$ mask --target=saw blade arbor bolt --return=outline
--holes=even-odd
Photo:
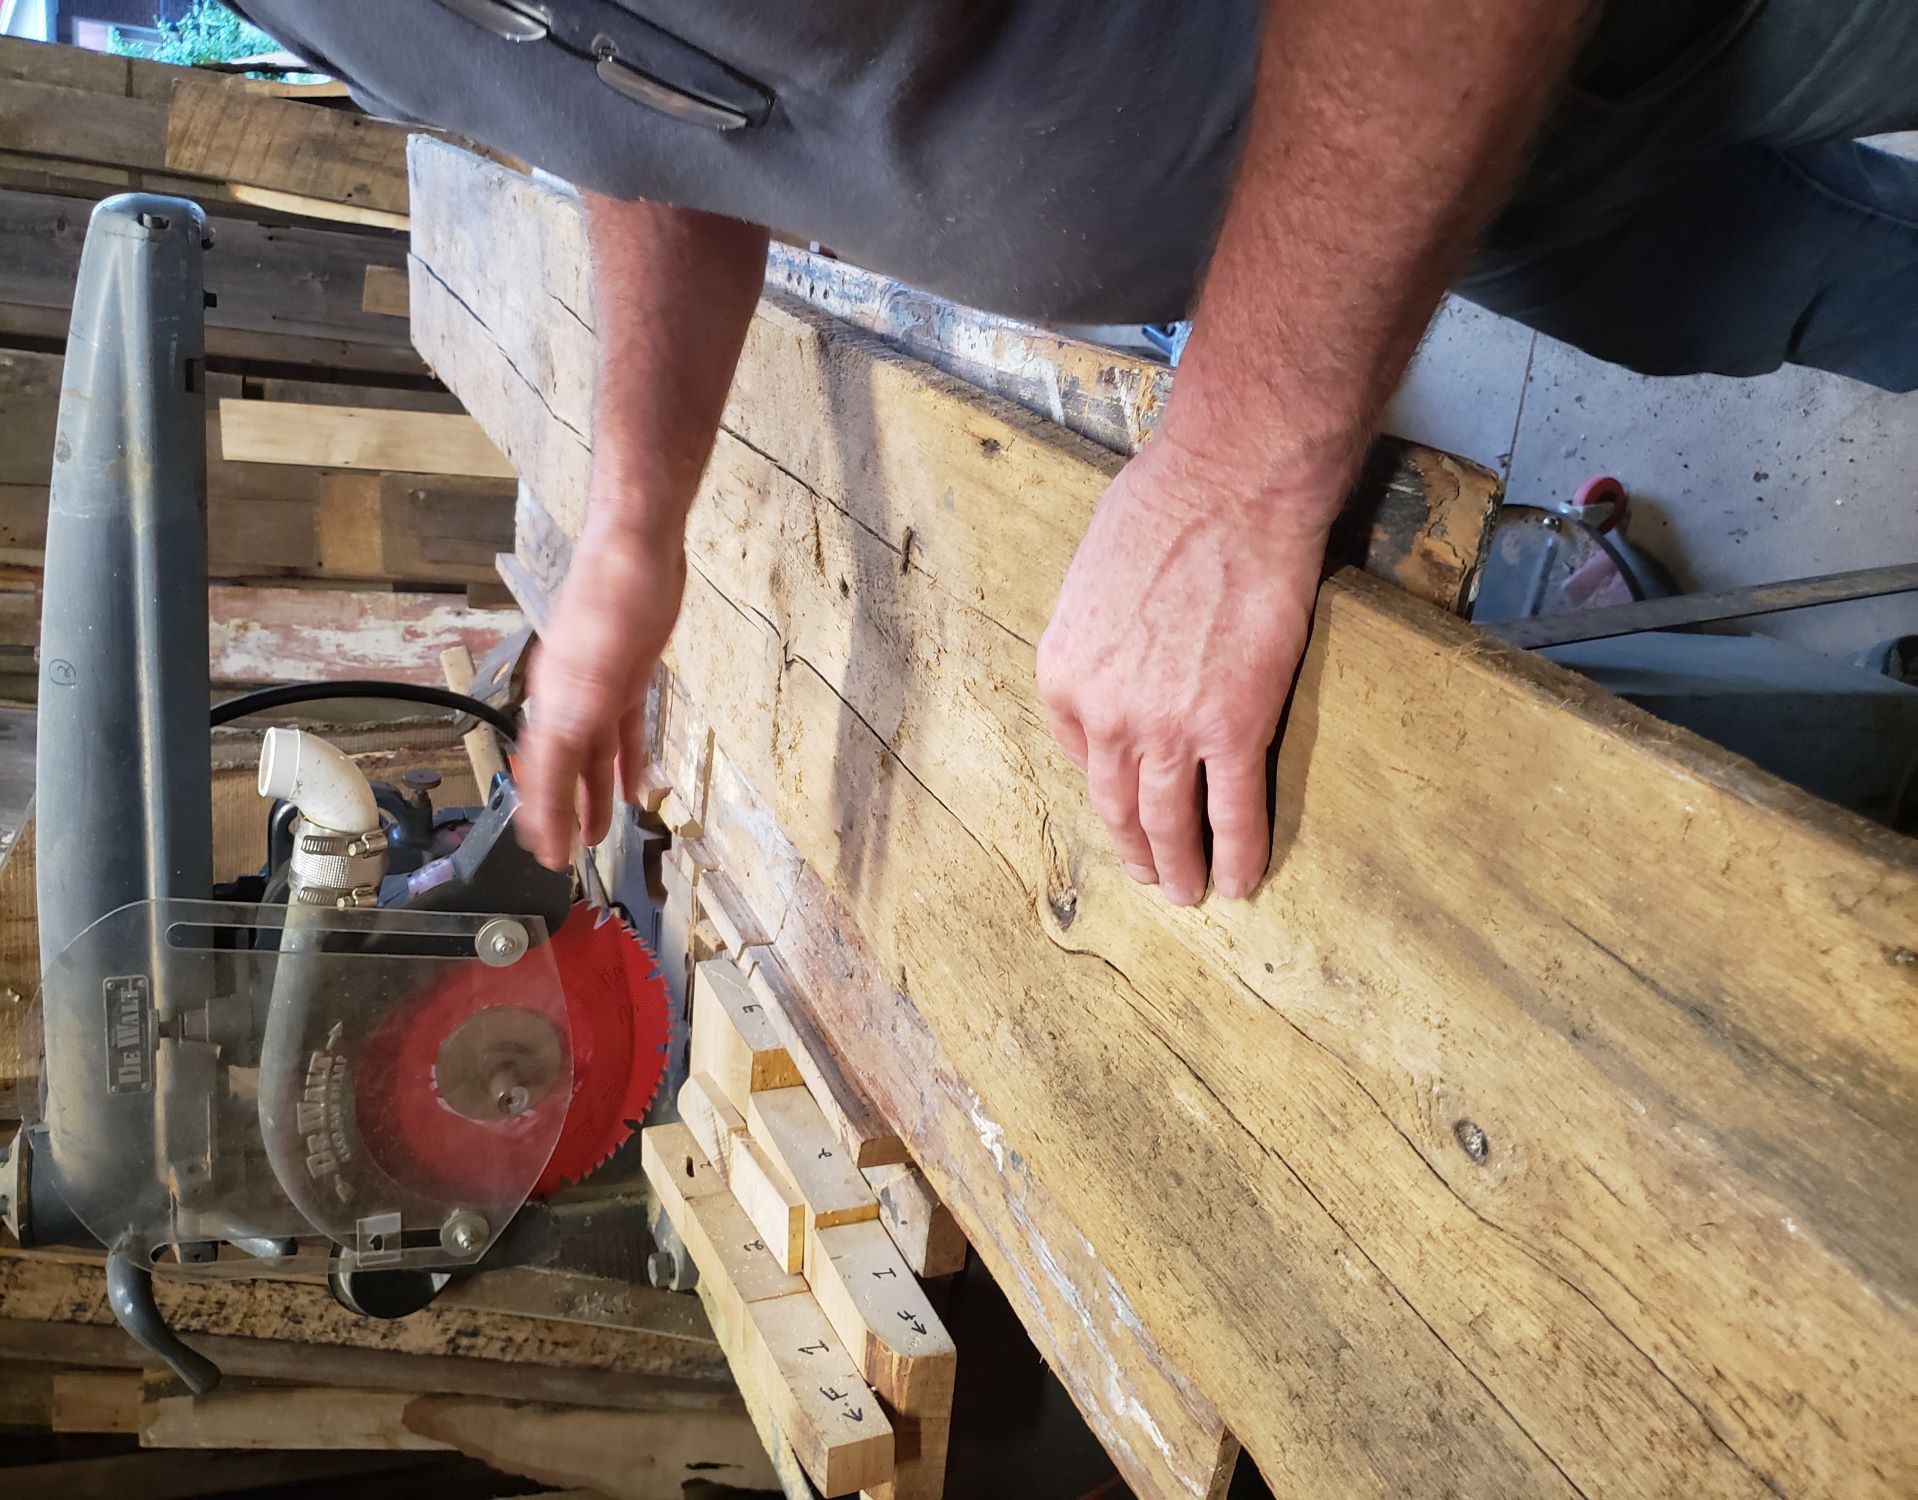
[[[530,1106],[532,1099],[530,1090],[520,1081],[516,1071],[510,1066],[504,1066],[497,1070],[490,1081],[499,1113],[507,1117],[523,1114]]]
[[[522,924],[510,918],[495,918],[482,925],[475,938],[476,950],[482,962],[494,967],[510,966],[526,953],[529,945],[528,933]]]
[[[466,1210],[456,1210],[444,1223],[441,1233],[442,1245],[449,1253],[463,1257],[473,1256],[486,1245],[489,1232],[487,1221],[479,1214]]]

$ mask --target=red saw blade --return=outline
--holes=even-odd
[[[574,1067],[572,1097],[557,1145],[532,1194],[545,1197],[567,1182],[577,1182],[600,1165],[629,1138],[650,1107],[665,1070],[670,1036],[670,992],[655,957],[620,917],[580,903],[551,943],[571,1023]]]
[[[424,1188],[449,1193],[491,1191],[501,1184],[536,1177],[530,1196],[544,1197],[586,1176],[616,1150],[645,1116],[664,1073],[670,1030],[670,995],[654,956],[621,918],[579,902],[547,946],[558,976],[570,1038],[557,1038],[557,1012],[537,1017],[511,984],[511,971],[470,963],[409,1001],[375,1035],[360,1072],[360,1110],[389,1172]],[[505,1118],[475,1118],[454,1095],[455,1082],[437,1074],[451,1040],[476,1023],[521,1044],[539,1042],[542,1028],[558,1057],[570,1041],[572,1087],[535,1100],[525,1112]]]

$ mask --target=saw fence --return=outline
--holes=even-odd
[[[1918,1427],[1912,1420],[1918,869],[1909,843],[1811,799],[1460,621],[1496,487],[1466,465],[1398,445],[1382,448],[1343,530],[1347,568],[1325,585],[1277,765],[1277,861],[1254,902],[1175,911],[1125,878],[1035,700],[1033,648],[1088,512],[1161,393],[1134,365],[1088,354],[1047,370],[1031,331],[955,344],[937,319],[797,255],[775,265],[691,524],[687,599],[653,717],[664,811],[697,848],[712,949],[777,958],[794,1010],[846,1084],[801,1076],[846,1150],[893,1136],[953,1216],[1136,1493],[1220,1495],[1242,1448],[1280,1492],[1314,1495],[1904,1495],[1918,1485]],[[577,206],[564,195],[435,142],[413,146],[411,307],[416,344],[523,479],[515,555],[501,564],[530,618],[542,619],[585,511],[594,333]],[[795,1380],[761,1348],[765,1320],[714,1317],[723,1348],[789,1479]],[[662,1136],[656,1171],[718,1171],[725,1146]],[[996,396],[900,352],[914,345]],[[738,1274],[692,1247],[712,1284]]]

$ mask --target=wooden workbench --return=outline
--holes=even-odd
[[[1387,580],[1348,570],[1327,582],[1277,760],[1275,868],[1253,902],[1176,911],[1125,878],[1035,699],[1032,651],[1091,506],[1123,455],[967,385],[780,293],[758,315],[689,534],[689,589],[653,724],[685,820],[747,903],[844,1069],[937,1189],[1136,1492],[1150,1497],[1220,1494],[1241,1444],[1279,1492],[1319,1496],[1902,1495],[1917,1489],[1918,863],[1911,843],[1813,800],[1460,621],[1494,494],[1465,465],[1403,448],[1385,449],[1350,554]],[[435,144],[413,146],[414,340],[526,482],[509,579],[539,620],[585,513],[594,332],[576,205],[564,195]]]

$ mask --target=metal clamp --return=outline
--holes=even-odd
[[[303,823],[298,847],[302,853],[339,858],[364,858],[387,853],[390,847],[388,834],[383,829],[359,833],[347,833],[325,830],[313,831],[312,826]]]

